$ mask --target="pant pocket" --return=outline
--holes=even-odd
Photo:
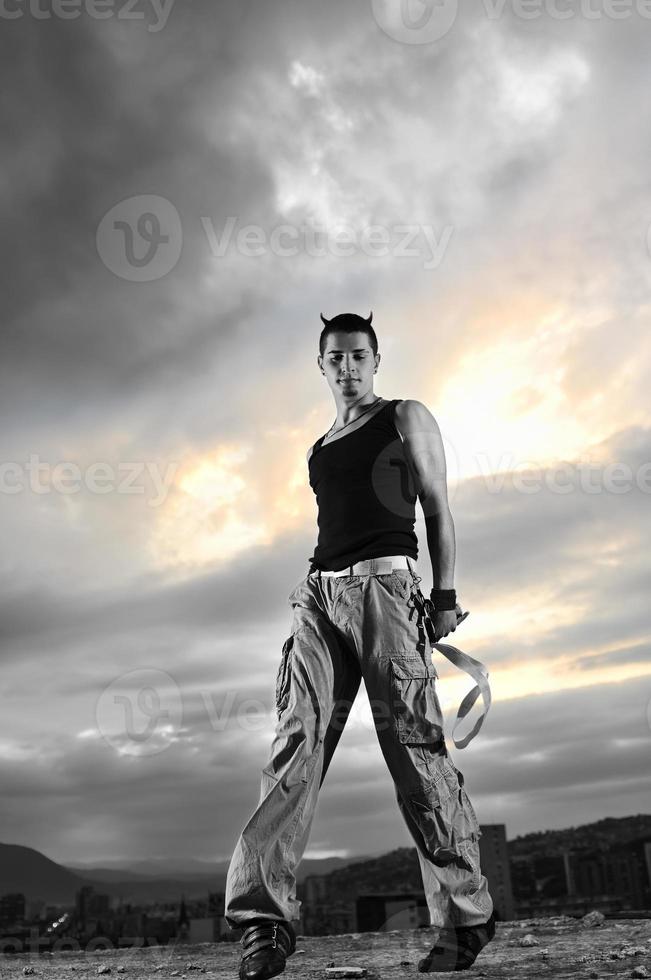
[[[440,743],[443,737],[443,722],[440,703],[434,686],[439,674],[433,664],[423,661],[420,657],[408,658],[393,656],[389,658],[392,701],[392,714],[395,720],[397,736],[400,743],[418,745]]]
[[[293,606],[295,598],[296,598],[300,590],[304,587],[307,578],[302,578],[297,584],[291,591],[287,597],[287,601],[290,606]]]
[[[289,700],[291,673],[291,653],[294,641],[293,633],[283,644],[281,658],[276,677],[275,692],[276,713],[279,719]]]
[[[408,571],[398,570],[392,570],[390,577],[391,584],[401,599],[405,600],[410,596],[411,590],[411,576]]]
[[[278,735],[273,744],[270,758],[262,771],[263,775],[269,777],[273,784],[282,784],[282,798],[292,787],[306,785],[309,777],[308,766],[309,762],[305,754],[304,743],[300,740],[295,738],[290,734],[285,735]]]
[[[454,764],[447,755],[441,761],[441,768],[438,780],[439,795],[446,800],[449,811],[449,818],[456,839],[471,851],[476,861],[478,861],[478,841],[482,835],[474,808],[464,787],[464,779],[463,774]]]
[[[459,770],[450,759],[446,759],[446,763],[453,775],[454,780],[456,780],[456,790],[459,802],[466,816],[467,825],[469,834],[479,839],[482,835],[477,816],[469,796],[464,786],[464,777],[462,771]]]

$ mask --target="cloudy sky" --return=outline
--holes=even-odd
[[[227,860],[256,799],[273,729],[274,677],[292,616],[286,597],[304,575],[316,541],[316,505],[307,480],[306,449],[334,422],[334,402],[316,363],[320,313],[373,312],[382,358],[374,391],[386,398],[418,398],[435,414],[445,440],[458,551],[456,586],[471,615],[454,641],[489,668],[493,703],[483,729],[465,750],[454,750],[450,728],[471,678],[437,658],[451,756],[463,773],[481,823],[504,823],[508,835],[648,811],[651,720],[651,633],[648,610],[651,417],[649,104],[651,13],[640,0],[457,3],[337,2],[187,0],[96,8],[87,0],[57,9],[15,0],[0,31],[2,87],[2,351],[0,373],[3,546],[0,561],[2,841],[35,847],[62,863],[178,857]],[[363,688],[323,787],[307,856],[373,853],[413,843],[400,819]],[[432,586],[422,516],[418,508],[422,589]]]

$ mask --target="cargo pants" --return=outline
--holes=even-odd
[[[262,771],[259,801],[238,839],[227,874],[224,917],[231,929],[243,928],[253,919],[298,919],[301,902],[296,899],[296,870],[306,848],[320,790],[363,677],[381,750],[395,785],[398,808],[416,845],[431,925],[444,928],[485,923],[494,909],[487,882],[480,869],[479,826],[460,771],[450,759],[444,737],[442,712],[436,689],[437,674],[420,612],[413,598],[420,579],[410,558],[409,567],[382,574],[319,577],[318,571],[310,572],[287,597],[293,611],[291,634],[284,643],[276,680],[276,726],[268,760]]]

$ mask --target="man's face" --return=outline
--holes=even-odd
[[[374,357],[367,334],[361,331],[349,334],[336,331],[327,335],[324,357],[318,356],[318,361],[323,370],[335,397],[356,401],[372,391],[375,367],[380,364],[380,353]]]

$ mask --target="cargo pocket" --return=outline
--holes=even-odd
[[[398,739],[401,743],[417,745],[441,743],[443,736],[443,721],[440,703],[434,686],[439,674],[433,664],[429,664],[418,658],[411,659],[390,657],[390,675],[393,713]]]
[[[303,578],[291,591],[288,596],[287,601],[290,606],[293,606],[300,589],[304,586],[305,582],[305,578]]]
[[[462,771],[458,769],[450,759],[446,759],[446,766],[451,775],[450,778],[461,810],[463,814],[462,828],[467,836],[472,837],[478,840],[482,835],[477,816],[471,801],[464,787],[464,776]]]
[[[275,693],[276,710],[278,719],[279,719],[288,702],[290,693],[290,682],[291,666],[290,659],[294,641],[293,633],[283,644],[281,659],[276,678]]]
[[[405,577],[410,573],[393,570],[391,573],[391,581],[394,589],[401,599],[405,600],[410,596],[411,590],[411,581]]]

